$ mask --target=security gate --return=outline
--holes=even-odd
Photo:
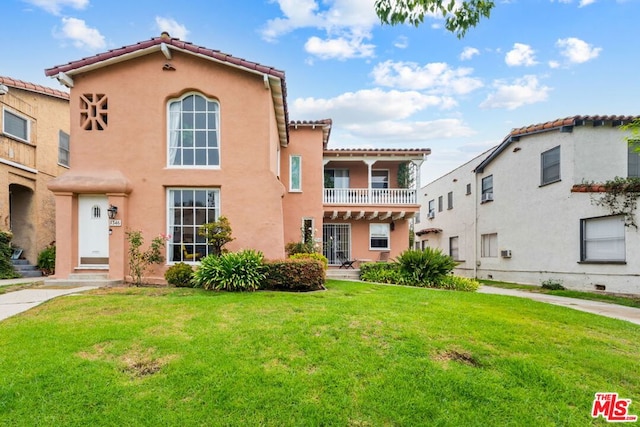
[[[329,265],[341,265],[343,261],[351,258],[351,247],[350,243],[351,239],[351,231],[350,224],[323,224],[323,254],[328,260]]]

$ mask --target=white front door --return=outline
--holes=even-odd
[[[108,201],[106,196],[98,195],[80,195],[78,199],[79,249],[79,265],[108,265],[109,261],[109,236]]]

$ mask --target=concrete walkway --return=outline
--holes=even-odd
[[[82,287],[59,288],[38,288],[26,289],[0,294],[0,321],[30,309],[48,300],[65,295],[73,294],[97,288],[96,286],[80,286]],[[43,281],[42,277],[38,278],[27,278],[4,280],[0,280],[0,287],[5,286],[19,284],[29,284]]]
[[[582,311],[627,321],[640,325],[640,309],[636,308],[601,302],[571,298],[538,293],[514,289],[506,289],[482,285],[478,291],[480,293],[502,295],[512,296],[532,299],[538,301],[570,308]]]

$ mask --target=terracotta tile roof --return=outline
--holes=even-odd
[[[565,131],[569,132],[576,126],[583,126],[591,122],[593,126],[602,125],[609,122],[611,126],[619,126],[637,119],[640,119],[640,115],[633,116],[631,115],[578,115],[569,117],[557,119],[555,120],[512,129],[511,131],[488,157],[479,164],[474,171],[477,173],[482,173],[485,167],[513,142],[518,140],[524,136],[550,131]]]
[[[416,235],[421,236],[430,233],[435,233],[433,234],[441,233],[443,230],[439,228],[427,228],[419,230],[415,233]]]
[[[7,86],[25,90],[50,96],[60,98],[65,100],[69,100],[69,94],[65,92],[40,85],[20,80],[15,79],[8,77],[0,76],[0,84],[3,84]]]
[[[322,127],[323,131],[323,146],[325,149],[328,143],[332,125],[332,119],[320,119],[322,120],[308,121],[293,121],[289,122],[289,127],[294,129],[298,127]]]
[[[284,80],[285,76],[284,71],[240,58],[215,50],[195,45],[191,43],[182,41],[177,38],[171,38],[165,32],[162,36],[152,38],[148,40],[110,50],[93,56],[70,62],[66,64],[53,67],[45,70],[45,75],[50,76],[54,76],[61,72],[72,74],[74,70],[91,65],[154,47],[159,47],[163,43],[184,51],[203,56],[244,68],[273,76]]]
[[[419,154],[426,155],[431,154],[431,149],[427,148],[343,148],[341,149],[325,149],[323,153],[326,156],[337,156],[335,157],[350,155],[348,156],[359,155],[375,155],[379,154],[384,155],[409,156],[414,156]]]

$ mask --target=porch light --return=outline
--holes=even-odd
[[[111,205],[110,206],[107,210],[109,219],[113,219],[117,216],[118,208],[117,206]]]

